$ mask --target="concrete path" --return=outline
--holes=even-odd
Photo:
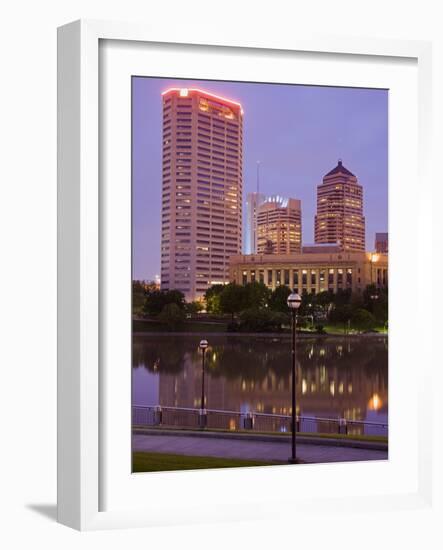
[[[195,436],[148,434],[133,434],[133,451],[140,451],[178,454],[185,455],[248,459],[264,461],[279,461],[286,462],[291,452],[290,441],[259,441],[249,440],[208,438]],[[341,446],[304,444],[299,443],[297,447],[297,456],[304,461],[311,463],[343,462],[350,461],[386,460],[388,456],[388,451],[345,447]]]

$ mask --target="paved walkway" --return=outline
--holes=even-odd
[[[210,456],[228,458],[248,459],[266,461],[281,461],[286,462],[290,454],[290,440],[273,442],[248,440],[208,438],[194,436],[149,434],[133,434],[133,451],[140,451],[200,456]],[[304,461],[311,463],[344,462],[349,461],[385,460],[389,457],[387,451],[368,449],[352,448],[339,446],[311,444],[301,444],[297,444],[297,456]]]

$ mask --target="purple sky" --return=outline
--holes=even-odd
[[[244,110],[244,213],[247,193],[256,189],[256,161],[260,160],[260,191],[266,194],[276,194],[302,199],[303,244],[313,243],[314,218],[316,207],[316,187],[328,171],[335,167],[340,157],[347,168],[357,176],[364,189],[364,211],[366,218],[366,249],[371,250],[374,244],[374,233],[388,231],[388,91],[384,90],[269,84],[242,83],[133,77],[133,279],[153,279],[160,271],[161,143],[162,91],[171,86],[188,87],[195,86],[240,102]]]

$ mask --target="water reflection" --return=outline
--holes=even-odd
[[[386,337],[363,337],[359,338],[324,338],[300,339],[297,346],[298,369],[297,378],[297,412],[307,415],[387,422],[388,402],[388,346]],[[208,408],[246,412],[250,411],[289,414],[291,401],[290,370],[290,340],[261,337],[211,336],[206,365],[207,381],[206,391]],[[201,383],[201,356],[198,350],[199,336],[164,335],[158,336],[134,336],[133,347],[133,403],[140,405],[157,405],[183,407],[199,407]]]

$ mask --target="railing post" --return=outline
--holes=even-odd
[[[198,422],[199,428],[202,429],[206,428],[207,424],[207,413],[206,409],[199,409]]]
[[[338,433],[343,435],[347,435],[348,431],[348,428],[346,419],[342,418],[339,419],[338,429]]]
[[[249,412],[247,412],[243,420],[243,425],[244,429],[251,430],[253,429],[254,425],[254,417],[253,413]]]
[[[162,410],[161,406],[156,406],[155,408],[154,406],[153,420],[153,424],[158,426],[162,424]]]
[[[296,414],[295,421],[295,433],[300,432],[300,417],[297,415]],[[293,428],[292,417],[289,422],[291,431],[293,430]]]
[[[236,416],[235,425],[229,424],[229,429],[234,430],[239,429],[256,430],[256,419],[258,418],[258,429],[262,430],[268,420],[272,420],[269,430],[274,431],[285,431],[292,430],[292,415],[278,415],[251,411],[247,412],[189,408],[149,405],[151,406],[132,406],[132,426],[141,426],[145,425],[156,426],[164,425],[165,420],[168,425],[196,427],[195,419],[199,428],[208,428],[209,413],[212,419],[211,426],[215,428],[220,425],[220,419],[223,415]],[[388,425],[383,423],[347,420],[346,418],[327,418],[296,415],[295,420],[295,432],[301,432],[303,420],[303,430],[309,430],[310,422],[328,423],[328,433],[334,433],[342,435],[354,434],[355,430],[350,431],[348,426],[357,424],[362,426],[363,430],[375,428],[388,436]],[[165,419],[163,419],[163,412],[167,412]],[[192,419],[189,418],[188,414],[192,414]],[[319,434],[323,431],[319,429]]]

